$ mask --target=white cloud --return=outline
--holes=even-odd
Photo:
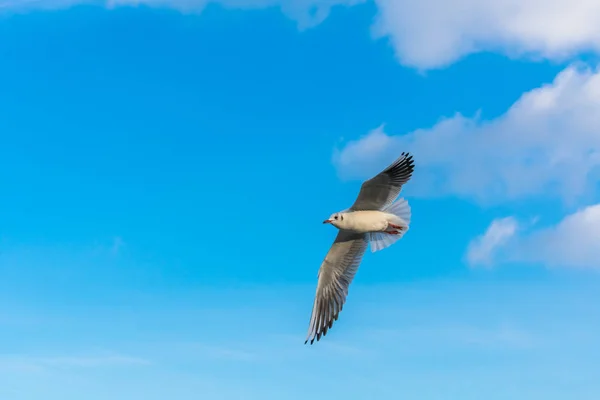
[[[560,73],[552,83],[526,93],[503,115],[493,120],[483,121],[477,116],[470,119],[459,114],[441,121],[429,129],[421,129],[404,135],[392,136],[385,133],[383,127],[377,128],[361,139],[348,143],[334,154],[333,160],[342,178],[366,178],[381,169],[401,152],[408,150],[415,155],[416,171],[410,186],[411,195],[426,196],[454,195],[492,203],[504,200],[536,196],[551,196],[571,201],[596,191],[600,172],[600,71],[572,66]]]
[[[505,245],[508,240],[515,235],[518,225],[516,220],[510,216],[506,218],[498,219],[493,221],[484,234],[473,240],[469,246],[467,253],[467,259],[468,263],[473,265],[477,264],[489,266],[498,248]]]
[[[409,1],[404,0],[375,0],[379,8],[379,15],[375,30],[377,34],[389,36],[402,63],[421,68],[432,68],[447,65],[468,54],[483,51],[497,51],[514,56],[531,55],[560,60],[587,51],[600,52],[600,3],[596,0],[458,0],[454,1],[436,0]]]
[[[511,218],[493,221],[485,234],[481,237],[474,240],[469,247],[467,258],[471,265],[489,264],[493,262],[518,262],[537,263],[550,267],[562,267],[600,269],[600,203],[582,209],[566,217],[555,226],[541,228],[522,234],[515,234],[517,226],[515,221]]]

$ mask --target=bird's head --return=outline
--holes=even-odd
[[[329,218],[323,221],[323,224],[331,224],[339,228],[340,226],[344,224],[344,216],[345,214],[341,212],[337,212],[333,214],[329,217]]]

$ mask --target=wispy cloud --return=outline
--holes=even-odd
[[[36,10],[43,10],[62,9],[79,4],[103,4],[103,0],[0,0],[0,11],[9,12],[18,12]]]
[[[119,7],[145,6],[156,8],[170,8],[188,14],[197,14],[203,12],[206,7],[213,4],[229,9],[241,9],[245,10],[275,8],[279,9],[284,15],[297,22],[299,28],[304,29],[317,25],[327,18],[333,8],[337,6],[351,6],[366,2],[366,0],[0,0],[0,11],[11,12],[20,12],[41,9],[62,9],[81,4],[99,5],[111,9]]]
[[[527,331],[508,324],[503,324],[495,326],[484,326],[447,323],[441,324],[430,324],[399,329],[387,330],[373,330],[372,335],[388,340],[393,339],[406,344],[417,343],[421,345],[440,346],[483,348],[531,348],[542,340],[533,334]]]
[[[59,368],[95,368],[125,366],[143,366],[152,365],[151,361],[146,359],[118,354],[109,354],[107,355],[61,356],[40,356],[18,355],[0,355],[0,369],[9,370],[20,370],[41,371]]]
[[[114,239],[113,237],[113,242],[110,248],[110,253],[114,256],[119,254],[119,253],[125,245],[125,243],[121,237],[115,237]]]
[[[600,136],[597,131],[600,123],[600,71],[572,66],[559,73],[553,83],[525,93],[504,115],[486,122],[477,116],[470,118],[459,115],[443,120],[429,129],[421,129],[407,134],[394,136],[386,134],[383,126],[374,130],[361,139],[347,143],[342,149],[334,153],[333,160],[342,178],[366,178],[386,165],[402,151],[414,152],[417,168],[409,189],[412,195],[433,196],[455,195],[488,203],[495,203],[513,199],[532,197],[558,197],[569,203],[595,192],[597,181],[600,177]]]
[[[498,219],[493,221],[488,228],[485,233],[473,240],[470,244],[467,253],[467,260],[470,265],[490,265],[498,248],[502,246],[515,235],[518,225],[516,220],[512,217]]]
[[[485,234],[475,240],[470,244],[467,254],[467,258],[470,264],[474,265],[510,262],[520,262],[537,263],[552,267],[600,268],[600,203],[582,209],[566,217],[554,226],[535,228],[517,235],[517,221],[513,218],[506,218],[493,221]]]
[[[258,353],[230,344],[223,345],[195,342],[193,343],[188,343],[176,345],[177,348],[184,348],[188,354],[195,354],[199,357],[204,358],[211,358],[224,360],[241,361],[255,361],[261,358]]]

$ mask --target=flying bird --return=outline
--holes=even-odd
[[[372,252],[376,252],[388,247],[400,239],[408,231],[411,217],[411,209],[407,201],[402,198],[395,202],[404,184],[410,180],[414,169],[413,156],[403,152],[399,158],[379,174],[363,183],[357,198],[350,208],[333,214],[322,223],[334,225],[339,231],[319,270],[317,288],[310,321],[308,334],[305,343],[319,341],[321,337],[326,335],[341,311],[348,295],[348,289],[356,273],[369,243]]]

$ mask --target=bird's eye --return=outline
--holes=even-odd
[[[336,221],[338,218],[337,214],[334,218]]]

